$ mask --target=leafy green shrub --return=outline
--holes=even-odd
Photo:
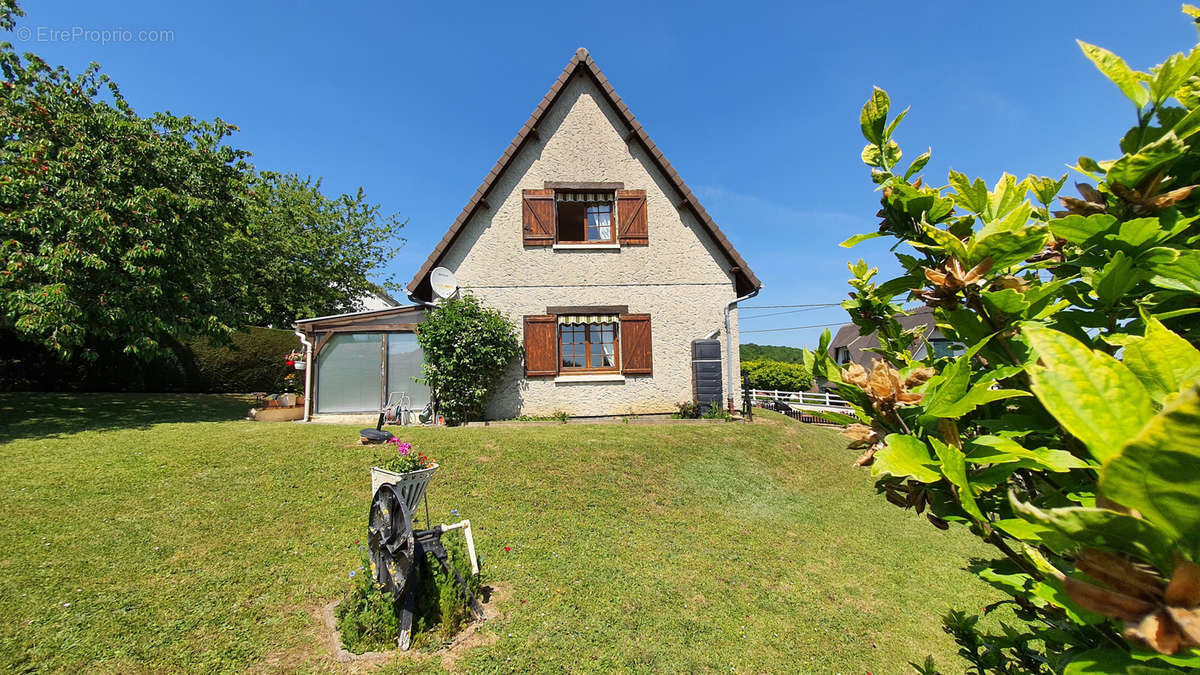
[[[383,592],[370,575],[370,562],[364,551],[360,556],[362,563],[359,568],[350,572],[352,587],[335,609],[335,613],[344,648],[358,655],[368,651],[383,651],[395,648],[398,635],[398,613],[392,594]]]
[[[445,639],[454,636],[471,618],[468,602],[454,576],[446,572],[431,553],[424,568],[432,573],[420,576],[421,590],[418,596],[417,616],[415,622],[416,632],[421,634],[421,642],[438,637]],[[443,536],[442,541],[451,565],[461,575],[476,598],[481,598],[482,576],[472,573],[464,537],[458,529]]]
[[[896,255],[904,274],[881,284],[872,280],[878,270],[861,261],[851,265],[851,299],[842,303],[858,326],[879,335],[881,357],[869,372],[856,364],[839,373],[822,350],[815,355],[866,424],[852,424],[845,431],[890,503],[925,514],[934,527],[962,525],[993,547],[1000,557],[976,564],[981,578],[1007,593],[1018,624],[1003,626],[1003,635],[981,635],[974,616],[953,612],[945,622],[977,672],[1161,672],[1170,667],[1200,667],[1200,411],[1200,249],[1200,212],[1193,191],[1200,182],[1200,49],[1172,56],[1148,73],[1136,73],[1111,52],[1081,42],[1085,54],[1135,102],[1138,124],[1120,140],[1121,157],[1114,161],[1078,160],[1080,198],[1060,197],[1065,211],[1051,213],[1050,205],[1067,179],[1005,175],[991,188],[952,170],[947,188],[928,187],[917,175],[930,159],[926,151],[900,172],[901,149],[892,136],[900,116],[888,123],[889,98],[877,88],[863,109],[860,123],[868,143],[862,154],[883,197],[880,231],[852,237],[844,246],[875,237],[892,237],[916,250]],[[914,358],[914,337],[897,322],[905,296],[929,305],[947,337],[968,346],[960,356]]]
[[[726,409],[726,408],[718,403],[718,404],[709,405],[703,412],[700,417],[704,419],[717,419],[727,421],[732,421],[732,416]]]
[[[424,352],[424,382],[430,386],[439,410],[449,424],[455,425],[481,417],[492,389],[507,368],[522,352],[516,330],[500,312],[486,307],[472,295],[447,300],[430,310],[418,333],[418,341]]]
[[[470,619],[470,609],[466,598],[453,575],[446,573],[438,564],[434,570],[435,581],[439,588],[439,607],[441,630],[444,635],[451,635],[458,632]],[[464,579],[473,596],[480,599],[482,590],[482,575],[472,573],[464,538],[458,530],[443,537],[443,542],[452,565]]]
[[[730,420],[732,417],[719,402],[706,406],[694,401],[687,401],[676,404],[678,411],[670,416],[675,419],[719,419]]]
[[[169,352],[156,354],[152,357],[144,355],[134,356],[124,353],[119,345],[110,344],[92,349],[97,355],[93,361],[78,355],[66,357],[40,344],[23,339],[16,333],[0,326],[0,391],[126,391],[147,392],[188,391],[187,380],[176,357]]]
[[[806,391],[812,386],[813,378],[810,372],[804,365],[797,363],[788,363],[776,361],[743,361],[740,366],[743,377],[747,378],[753,388],[787,391]]]
[[[370,575],[370,561],[364,551],[360,556],[360,567],[350,572],[352,588],[335,610],[344,647],[354,653],[395,649],[398,637],[399,623],[398,608],[391,594],[383,592]],[[454,637],[471,618],[468,601],[453,575],[446,572],[433,554],[428,554],[417,581],[415,614],[413,628],[412,644],[416,646]],[[458,571],[475,597],[481,598],[482,575],[472,573],[464,537],[459,529],[445,534],[441,539],[451,566]]]

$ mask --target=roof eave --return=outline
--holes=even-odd
[[[372,310],[364,310],[339,314],[297,320],[292,324],[296,328],[300,328],[313,324],[333,320],[353,317],[360,318],[365,318],[375,315],[384,315],[389,313],[402,314],[413,312],[425,308],[421,305],[409,305],[407,306],[397,306]]]

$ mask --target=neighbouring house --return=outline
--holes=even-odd
[[[402,304],[382,290],[375,290],[367,293],[359,298],[354,309],[361,311],[368,311],[384,309],[400,306]]]
[[[937,327],[931,308],[921,306],[910,314],[898,317],[898,321],[904,329],[917,331],[917,340],[914,346],[914,358],[922,359],[932,347],[934,356],[944,356],[962,353],[964,347],[959,343],[950,340],[943,335]],[[859,327],[853,324],[846,324],[840,327],[830,344],[829,353],[835,362],[843,366],[854,362],[867,369],[871,369],[873,359],[880,358],[877,353],[869,350],[880,347],[876,332],[861,336]]]
[[[762,285],[615,91],[584,48],[579,49],[407,287],[412,299],[422,302],[434,301],[429,274],[439,266],[454,272],[460,292],[472,294],[511,318],[522,336],[526,356],[503,377],[486,413],[492,419],[563,412],[576,416],[672,412],[680,401],[692,400],[700,378],[710,387],[721,377],[728,396],[740,403],[740,387],[729,385],[739,371],[736,301],[755,295]],[[320,384],[316,394],[318,410],[323,403]]]

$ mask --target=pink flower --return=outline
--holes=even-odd
[[[511,551],[511,547],[507,546],[503,548],[506,552],[510,552]]]

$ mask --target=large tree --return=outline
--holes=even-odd
[[[256,176],[250,191],[248,236],[239,243],[252,260],[245,283],[248,288],[271,290],[252,295],[249,320],[257,325],[286,326],[297,318],[309,317],[351,309],[354,302],[365,294],[384,289],[373,281],[401,243],[398,234],[403,225],[395,216],[382,214],[379,206],[369,203],[360,188],[355,195],[343,194],[334,198],[322,194],[320,181],[289,174],[264,172]]]
[[[72,360],[119,352],[146,358],[167,350],[184,357],[183,340],[197,335],[224,336],[245,325],[285,324],[297,316],[346,306],[374,284],[369,279],[386,261],[400,224],[358,195],[327,198],[317,182],[271,173],[257,174],[247,160],[249,154],[226,143],[236,127],[219,118],[207,122],[164,112],[141,118],[95,63],[76,76],[31,54],[18,55],[8,41],[0,44],[0,328]],[[11,0],[0,0],[0,29],[11,30],[21,12]]]
[[[0,45],[3,97],[0,101],[0,216],[2,220],[0,291],[5,326],[62,354],[89,353],[97,343],[121,342],[128,353],[148,352],[193,333],[215,333],[238,323],[240,312],[228,270],[238,265],[237,253],[223,247],[234,229],[245,225],[246,153],[222,144],[234,128],[221,120],[203,121],[161,113],[141,119],[95,63],[77,76],[50,66],[33,54],[18,56],[7,42]]]

